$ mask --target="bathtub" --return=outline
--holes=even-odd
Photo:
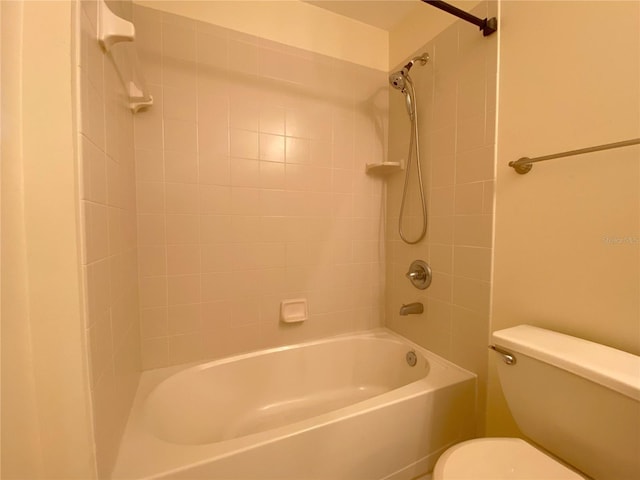
[[[143,373],[112,475],[113,479],[310,479],[337,480],[378,479],[407,480],[431,471],[438,456],[452,444],[473,437],[475,425],[476,380],[474,375],[385,329],[365,332],[254,352],[201,364],[153,370]],[[416,364],[410,367],[406,357],[409,351],[415,352]]]

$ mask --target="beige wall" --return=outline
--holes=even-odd
[[[517,174],[506,164],[523,156],[536,156],[640,137],[640,2],[514,2],[502,2],[500,41],[500,58],[495,267],[492,330],[524,323],[545,327],[640,354],[640,150],[638,146],[540,163],[525,177]],[[502,400],[497,380],[493,377],[488,422],[489,433],[502,434],[514,432]]]
[[[2,407],[1,470],[3,478],[36,478],[42,475],[42,455],[39,437],[39,424],[37,419],[35,380],[33,373],[33,355],[30,332],[26,241],[24,227],[24,184],[23,161],[21,151],[22,129],[22,91],[21,87],[22,71],[22,46],[23,4],[16,2],[4,2],[0,5],[2,50],[1,54],[2,114],[2,186],[2,346]]]
[[[429,216],[427,237],[416,245],[405,245],[398,236],[398,219],[405,172],[394,174],[387,183],[386,326],[479,375],[479,433],[483,427],[487,371],[493,215],[495,111],[497,36],[484,37],[475,27],[463,22],[456,22],[414,53],[428,52],[432,59],[425,67],[415,65],[411,73],[416,85],[418,117],[420,123],[421,159]],[[410,125],[401,93],[393,89],[390,94],[390,121],[389,160],[407,159]],[[416,239],[422,223],[414,163],[403,223],[406,237]],[[414,259],[424,259],[433,269],[433,282],[427,290],[419,291],[404,277]],[[423,302],[426,311],[420,315],[399,316],[400,305],[416,301]],[[471,11],[479,16],[495,15],[496,4],[484,2]]]
[[[79,46],[78,68],[80,121],[77,139],[79,151],[79,202],[82,219],[82,268],[86,302],[85,310],[96,450],[98,472],[101,477],[107,476],[114,462],[119,442],[137,386],[140,370],[140,331],[138,311],[135,169],[134,165],[133,116],[128,107],[124,90],[111,55],[120,55],[123,45],[115,45],[109,55],[103,52],[96,39],[97,2],[85,1],[77,11]],[[124,17],[130,16],[131,2],[110,2],[111,8]]]
[[[382,180],[365,175],[365,163],[382,161],[386,151],[387,78],[384,72],[166,13],[137,6],[134,12],[146,72],[156,104],[135,119],[140,263],[140,295],[143,361],[146,369],[214,357],[381,325],[381,228]],[[300,326],[279,323],[279,304],[283,299],[308,298],[310,319]]]
[[[3,7],[3,85],[3,162],[3,313],[2,430],[3,478],[90,478],[106,476],[111,467],[139,374],[139,335],[137,293],[135,190],[133,158],[133,120],[121,96],[122,87],[110,61],[99,49],[96,39],[96,2],[50,2],[4,2]],[[45,56],[41,45],[47,45]]]
[[[74,135],[72,56],[73,49],[72,2],[48,2],[2,3],[2,136],[2,452],[2,478],[95,478],[88,378],[86,363],[80,257],[76,157]],[[46,44],[46,56],[41,48]]]
[[[456,17],[424,4],[418,6],[389,32],[351,19],[300,1],[217,1],[213,2],[183,1],[135,0],[137,4],[218,25],[241,32],[380,70],[388,70],[422,46],[427,39],[434,37],[456,21]],[[474,0],[458,0],[449,3],[469,12],[481,2]]]
[[[301,1],[215,1],[211,2],[193,1],[175,1],[137,0],[135,3],[151,8],[206,22],[272,41],[333,57],[380,70],[388,70],[388,32],[334,13]]]
[[[388,42],[389,46],[389,58],[388,69],[391,69],[424,45],[427,40],[432,39],[457,21],[456,17],[426,4],[420,4],[389,32]],[[476,0],[457,0],[446,2],[470,13],[480,2]],[[468,29],[479,31],[477,27],[466,23]],[[479,18],[485,18],[484,14]],[[475,15],[480,16],[480,12]],[[496,15],[492,12],[491,16]]]

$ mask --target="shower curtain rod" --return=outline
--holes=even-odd
[[[484,36],[488,36],[497,31],[497,19],[494,17],[481,19],[443,1],[433,0],[422,0],[423,2],[433,6],[453,15],[463,20],[478,26],[482,31]]]

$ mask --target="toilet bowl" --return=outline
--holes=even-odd
[[[445,451],[437,462],[433,474],[434,480],[475,479],[579,480],[589,478],[601,480],[640,480],[640,357],[635,355],[582,339],[528,325],[521,325],[492,333],[492,349],[498,354],[497,369],[501,388],[514,419],[525,437],[541,447],[545,452],[518,438],[481,438],[460,443]]]
[[[433,474],[433,480],[467,480],[471,479],[490,480],[586,480],[583,476],[570,469],[522,439],[516,438],[481,438],[460,443],[450,448],[438,459]]]

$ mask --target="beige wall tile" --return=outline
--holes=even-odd
[[[105,154],[83,135],[82,137],[83,177],[82,185],[83,187],[83,199],[104,204],[107,202],[106,170],[106,159]]]
[[[444,187],[454,185],[456,178],[456,164],[455,157],[451,156],[435,156],[431,158],[430,166],[431,164],[431,183],[432,187]]]
[[[492,254],[491,248],[466,247],[461,246],[454,246],[454,269],[453,271],[455,276],[469,278],[487,282],[490,281]]]
[[[201,255],[200,246],[187,244],[188,245],[168,245],[166,251],[167,275],[193,274],[200,273],[201,269]]]
[[[167,305],[167,282],[166,277],[160,276],[154,277],[144,277],[139,280],[140,298],[140,308],[144,308],[157,307]]]
[[[484,112],[472,116],[460,119],[456,131],[456,152],[460,153],[479,148],[485,145],[485,113]]]
[[[199,153],[198,166],[198,179],[200,184],[226,185],[230,185],[230,160],[227,155],[217,154],[209,154],[201,152]]]
[[[434,216],[451,216],[454,211],[454,201],[456,206],[458,201],[458,189],[454,190],[452,186],[448,187],[435,187],[431,189],[430,194],[431,203],[430,206],[430,213]]]
[[[164,183],[165,193],[166,213],[169,214],[194,215],[198,214],[200,210],[198,189],[193,187],[194,185],[182,183]]]
[[[164,174],[167,182],[178,183],[187,183],[194,184],[198,183],[198,165],[197,154],[194,152],[181,152],[165,150],[164,154],[165,164]]]
[[[142,369],[151,369],[163,367],[169,365],[168,342],[167,337],[157,337],[153,338],[142,339],[141,344]]]
[[[240,158],[231,158],[230,165],[231,185],[242,187],[251,187],[256,188],[261,186],[260,167],[261,162],[257,160],[251,160]]]
[[[199,189],[200,201],[200,213],[210,215],[227,215],[231,213],[231,186],[201,185]]]
[[[451,303],[452,299],[452,286],[453,278],[449,275],[442,273],[438,273],[433,276],[432,282],[427,293],[429,297],[445,302]]]
[[[154,245],[165,244],[166,240],[166,232],[165,219],[164,215],[152,214],[139,214],[137,218],[137,231],[138,241],[140,246],[147,245]]]
[[[259,131],[264,134],[280,135],[280,136],[285,134],[285,109],[280,106],[267,104],[261,106],[259,114]]]
[[[179,120],[171,118],[164,118],[163,122],[164,124],[163,134],[164,138],[164,149],[181,152],[196,152],[197,144],[197,125],[194,118],[193,120]]]
[[[158,182],[139,182],[137,185],[137,206],[139,214],[160,214],[165,212],[165,184]]]
[[[233,259],[234,245],[230,243],[212,243],[202,245],[201,250],[201,267],[202,273],[225,272],[231,271],[233,264]]]
[[[495,166],[494,151],[494,146],[485,146],[479,148],[457,153],[455,161],[455,177],[457,183],[467,183],[493,179]]]
[[[85,263],[90,263],[107,257],[109,253],[108,209],[106,206],[83,201],[85,231],[86,235],[85,248]]]
[[[194,333],[189,334],[177,335],[168,337],[169,362],[172,364],[179,364],[194,361],[202,358],[204,350],[203,339],[201,335]]]
[[[144,116],[137,116],[134,118],[135,138],[135,147],[138,149],[143,149],[159,151],[163,149],[163,127],[161,115],[157,112],[145,112]],[[154,95],[154,102],[157,97]],[[156,108],[161,105],[155,105]]]
[[[218,302],[228,300],[232,297],[233,287],[233,280],[230,272],[211,272],[202,274],[202,303]]]
[[[492,245],[492,230],[493,218],[489,215],[457,215],[454,220],[454,244],[459,245],[485,247],[490,248]]]
[[[230,132],[226,125],[227,119],[216,118],[216,121],[200,121],[199,126],[200,129],[207,132],[206,135],[198,135],[198,141],[197,145],[199,154],[204,154],[220,156],[226,156],[230,155]],[[244,148],[236,143],[238,142],[237,134],[234,134],[235,150]]]
[[[193,303],[195,304],[173,305],[168,306],[168,335],[178,335],[201,331],[202,327],[202,309],[200,303]]]
[[[285,183],[285,165],[282,163],[277,163],[266,161],[262,161],[259,166],[259,173],[260,177],[259,184],[262,189],[284,189]]]
[[[455,276],[453,279],[453,293],[452,304],[460,306],[478,313],[485,315],[489,315],[490,297],[490,286],[488,282],[484,282],[468,278]]]
[[[158,220],[164,212],[164,168],[162,146],[162,116],[153,113],[143,122],[135,120],[124,101],[123,87],[112,62],[108,61],[95,40],[96,10],[92,2],[85,2],[89,6],[81,13],[79,70],[81,147],[79,159],[84,212],[83,241],[87,303],[88,346],[92,379],[94,437],[99,476],[106,476],[113,466],[120,436],[124,428],[139,376],[141,349],[140,343],[139,288],[145,304],[151,305],[163,303],[162,277],[147,277],[138,285],[138,258],[145,274],[165,275],[162,251],[151,250],[138,257],[137,222],[144,233],[140,239],[142,245],[163,241],[164,228]],[[137,130],[140,164],[135,168],[134,130]]]
[[[357,78],[362,88],[337,89],[332,75],[335,61],[296,49],[281,50],[277,44],[261,45],[254,36],[230,36],[226,29],[195,29],[195,21],[170,17],[169,25],[162,24],[163,54],[152,61],[162,65],[162,75],[156,90],[161,104],[143,119],[136,119],[137,185],[140,206],[139,223],[141,309],[145,312],[144,338],[163,339],[144,344],[145,367],[186,361],[204,356],[213,357],[286,341],[380,325],[380,316],[368,320],[355,306],[376,301],[373,294],[381,286],[379,234],[383,189],[381,181],[364,176],[364,163],[384,159],[386,144],[384,131],[377,130],[388,104],[383,98],[376,113],[360,111],[358,105],[387,84],[386,73],[341,62],[341,78]],[[295,336],[278,327],[278,301],[293,296],[310,296],[323,315]],[[151,11],[137,6],[136,15],[142,19],[146,45],[160,34]],[[355,265],[368,277],[360,282],[353,273]],[[151,312],[168,316],[166,321],[152,321]],[[233,79],[239,75],[252,80],[241,84]],[[335,103],[336,92],[345,97],[343,103]],[[179,45],[170,45],[163,31]],[[179,95],[184,88],[188,93],[184,98]]]
[[[164,156],[162,151],[147,150],[137,149],[135,153],[136,165],[136,181],[140,182],[144,181],[153,182],[160,182],[164,181]]]
[[[186,91],[169,85],[163,87],[163,116],[167,118],[188,121],[195,121],[197,111],[196,107],[197,103],[197,98],[196,91]]]
[[[235,128],[231,128],[229,134],[230,155],[234,157],[252,159],[259,159],[259,136],[257,131],[243,130]]]
[[[266,133],[261,133],[259,136],[259,159],[274,162],[285,162],[285,137],[281,135],[270,134]],[[275,127],[273,130],[277,130]]]
[[[159,276],[167,274],[167,247],[163,245],[141,245],[138,254],[139,275],[143,277],[148,276]]]
[[[433,271],[442,273],[451,274],[454,272],[454,247],[450,245],[431,244],[429,247],[430,259],[429,264]]]
[[[168,312],[167,307],[155,307],[153,308],[142,308],[140,311],[140,325],[141,329],[140,334],[143,341],[146,339],[156,337],[165,337],[168,333]]]
[[[478,183],[458,184],[455,189],[455,214],[459,215],[483,214],[484,186],[482,182],[476,182]]]
[[[195,274],[191,275],[169,275],[167,278],[167,300],[169,306],[187,304],[199,303],[201,300],[201,288],[200,275]]]

